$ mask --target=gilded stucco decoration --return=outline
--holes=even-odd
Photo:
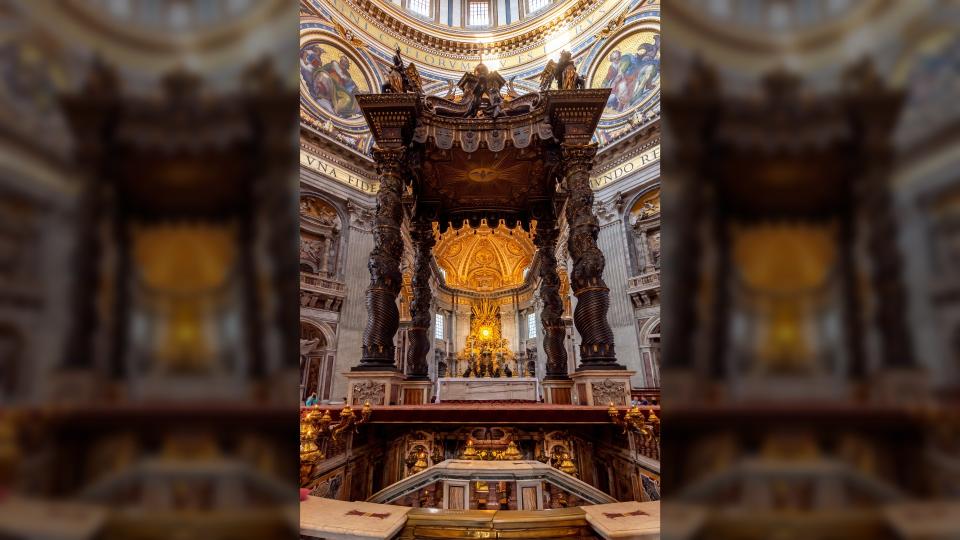
[[[317,224],[340,228],[341,222],[336,209],[331,205],[322,199],[312,196],[307,195],[300,198],[300,215]]]
[[[650,218],[656,216],[660,213],[660,188],[657,187],[639,197],[631,208],[630,212],[632,217],[631,222]]]
[[[439,234],[434,253],[439,267],[444,271],[447,284],[452,287],[481,292],[491,292],[519,286],[524,282],[525,272],[532,261],[535,249],[530,234],[519,228],[511,229],[500,223],[494,229],[484,220],[479,228],[448,229],[445,233]]]

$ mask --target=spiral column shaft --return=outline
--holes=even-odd
[[[562,162],[564,170],[564,178],[568,196],[565,215],[570,229],[568,251],[573,260],[571,286],[577,299],[577,305],[574,311],[574,324],[581,337],[580,347],[581,364],[578,370],[593,369],[626,369],[616,361],[613,333],[607,318],[609,306],[609,290],[602,277],[606,259],[598,246],[599,222],[593,211],[594,196],[589,180],[589,174],[597,148],[597,144],[575,144],[563,143],[562,148]]]
[[[402,148],[374,148],[374,154],[380,183],[374,225],[374,246],[367,265],[372,279],[366,293],[367,321],[362,340],[362,353],[360,363],[353,371],[396,370],[394,359],[395,351],[394,338],[399,326],[399,312],[396,302],[402,283],[402,274],[400,270],[400,262],[403,252],[403,243],[401,235],[402,210],[401,199],[403,184],[401,173],[406,151]]]
[[[410,232],[415,252],[415,257],[412,281],[412,299],[410,305],[411,324],[407,334],[409,341],[406,360],[407,374],[410,379],[428,380],[429,370],[426,356],[430,348],[429,330],[431,319],[430,263],[431,251],[435,243],[435,239],[430,221],[421,219],[413,221]]]

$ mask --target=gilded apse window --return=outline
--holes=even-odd
[[[408,8],[415,13],[422,16],[429,17],[431,13],[430,4],[430,0],[408,0]]]
[[[488,26],[490,23],[490,9],[489,2],[485,1],[471,1],[468,6],[469,24],[471,26]]]
[[[536,321],[535,313],[528,313],[527,317],[528,339],[537,338]]]
[[[444,324],[443,326],[444,320],[442,314],[438,313],[435,316],[435,338],[440,339],[444,339]]]

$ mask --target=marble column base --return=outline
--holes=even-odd
[[[932,398],[932,392],[929,374],[920,369],[898,368],[887,368],[881,370],[871,377],[868,399],[874,403],[892,405],[899,405],[910,404],[915,405],[929,402]]]
[[[347,404],[353,406],[358,405],[362,406],[365,402],[369,401],[371,405],[397,405],[401,396],[401,388],[404,378],[402,374],[396,371],[351,371],[343,374],[347,379],[348,383],[347,396]]]
[[[428,379],[425,380],[415,379],[413,380],[406,380],[401,383],[401,404],[406,405],[420,405],[430,403],[433,385],[432,381]]]
[[[608,406],[612,403],[616,406],[624,407],[630,405],[631,377],[636,372],[632,371],[616,369],[618,370],[593,370],[578,372],[570,375],[574,383],[574,393],[576,397],[576,402],[582,405],[599,406]]]
[[[543,391],[544,402],[552,404],[563,404],[568,405],[573,403],[573,390],[574,384],[572,380],[553,380],[545,379],[541,384]]]

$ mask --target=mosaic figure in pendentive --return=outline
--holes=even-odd
[[[349,118],[362,114],[354,96],[361,90],[351,74],[351,64],[346,55],[340,55],[339,59],[326,60],[325,56],[329,52],[319,45],[313,45],[302,48],[300,58],[300,65],[301,75],[312,97],[318,106],[342,118]]]

